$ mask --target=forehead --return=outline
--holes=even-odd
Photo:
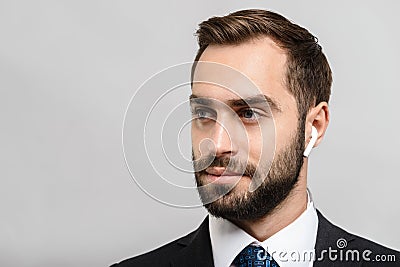
[[[250,80],[259,91],[249,90],[249,87],[243,83],[244,78],[232,77],[239,75],[226,74],[226,83],[228,88],[202,83],[194,83],[192,88],[193,94],[202,97],[208,97],[221,100],[239,98],[238,95],[243,96],[242,98],[246,98],[258,94],[269,96],[283,103],[294,99],[285,86],[286,60],[286,52],[274,43],[274,41],[267,37],[263,37],[250,40],[244,43],[236,45],[209,45],[200,57],[199,61],[216,63],[227,66],[233,69],[242,76]],[[221,74],[210,71],[216,76],[221,76]],[[194,74],[196,78],[197,67]]]

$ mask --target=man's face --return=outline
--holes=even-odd
[[[257,219],[269,213],[286,198],[295,185],[303,162],[304,136],[304,122],[299,120],[295,98],[285,87],[286,53],[270,39],[265,37],[237,45],[210,45],[202,54],[199,61],[213,62],[231,67],[250,79],[258,89],[253,90],[239,83],[242,79],[231,78],[227,87],[210,83],[194,83],[192,88],[191,107],[193,116],[192,127],[192,148],[196,180],[202,200],[209,212],[215,216],[230,219]]]

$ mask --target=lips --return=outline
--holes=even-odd
[[[229,171],[226,168],[222,167],[210,167],[205,170],[206,174],[207,172],[207,177],[210,182],[220,184],[234,184],[240,180],[242,178],[243,174],[241,173]]]
[[[206,171],[209,175],[218,176],[240,176],[244,175],[242,173],[234,172],[230,171],[223,167],[210,167],[206,169]]]

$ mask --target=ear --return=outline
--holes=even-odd
[[[318,133],[316,142],[315,143],[314,147],[317,147],[321,141],[322,141],[329,123],[330,117],[329,108],[327,102],[321,102],[316,106],[310,109],[310,110],[307,115],[306,120],[305,131],[305,135],[306,141],[305,139],[306,147],[309,142],[311,138],[312,126],[316,128]]]

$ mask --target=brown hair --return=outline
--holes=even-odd
[[[241,10],[222,17],[213,17],[199,24],[199,28],[196,33],[198,39],[199,49],[195,58],[195,63],[199,60],[202,54],[209,44],[213,44],[222,45],[239,44],[254,38],[265,36],[269,37],[280,47],[287,52],[287,66],[285,82],[289,90],[296,97],[300,120],[304,120],[306,115],[310,108],[323,101],[328,102],[331,93],[332,75],[328,62],[317,39],[307,30],[291,22],[284,17],[276,13],[269,11],[257,9],[251,9],[247,10]]]

